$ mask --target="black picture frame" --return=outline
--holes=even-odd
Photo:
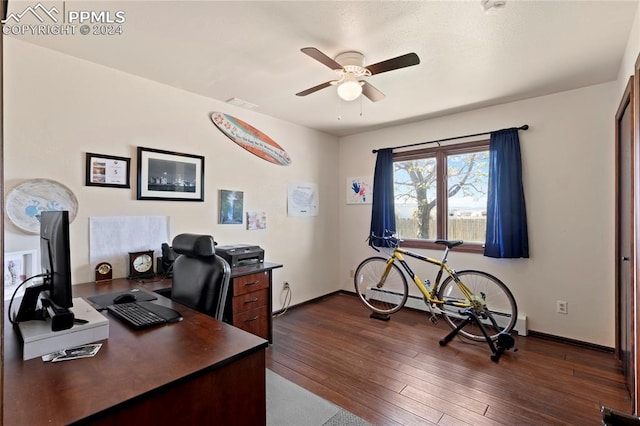
[[[142,147],[137,147],[137,200],[191,201],[204,201],[204,157],[202,156],[155,149]]]
[[[121,188],[130,188],[130,158],[92,153],[86,153],[86,167],[85,186],[95,186]]]

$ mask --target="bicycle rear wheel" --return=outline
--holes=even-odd
[[[496,340],[500,333],[509,333],[515,325],[517,318],[517,307],[515,299],[509,289],[497,278],[485,272],[470,270],[456,272],[460,280],[474,295],[475,300],[469,301],[462,292],[456,282],[450,276],[445,280],[438,291],[438,298],[446,303],[439,306],[445,320],[453,329],[469,317],[460,311],[467,308],[453,305],[451,303],[463,304],[476,314],[485,328],[491,340]],[[477,323],[470,322],[460,330],[459,334],[474,341],[486,341],[485,337]]]
[[[387,259],[380,257],[371,257],[360,263],[356,270],[354,277],[355,290],[359,297],[368,308],[374,312],[381,314],[391,314],[401,309],[406,302],[408,295],[408,287],[406,278],[402,272],[396,264],[391,264],[389,268],[386,277],[384,275],[387,270]]]

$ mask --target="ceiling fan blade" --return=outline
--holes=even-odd
[[[316,48],[312,47],[306,47],[301,49],[301,51],[316,60],[330,68],[334,70],[339,70],[343,69],[342,65],[341,65],[331,58],[326,55],[322,52]]]
[[[371,73],[373,75],[419,64],[420,60],[416,53],[409,53],[404,55],[377,63],[366,67]]]
[[[313,87],[300,92],[295,95],[299,96],[305,96],[325,88],[330,86],[334,84],[336,82],[334,81],[330,81],[323,83]]]
[[[377,102],[384,99],[385,95],[380,91],[368,82],[364,81],[362,87],[362,94],[365,96],[373,102]]]

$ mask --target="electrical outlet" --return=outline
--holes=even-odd
[[[566,301],[558,300],[557,301],[557,313],[563,314],[567,314],[568,312],[568,304]]]
[[[288,290],[290,289],[289,284],[286,280],[284,283],[283,281],[283,290]]]

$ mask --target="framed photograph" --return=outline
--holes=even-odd
[[[239,191],[224,190],[220,190],[220,199],[219,224],[243,224],[243,192]]]
[[[137,200],[197,201],[204,201],[204,157],[202,156],[138,147],[137,152]]]
[[[4,300],[9,300],[12,296],[18,286],[26,279],[38,274],[36,262],[36,249],[16,252],[6,252],[4,255],[3,272],[4,278]],[[16,297],[21,297],[24,293],[24,285],[17,294],[16,292]]]
[[[107,187],[130,188],[130,158],[120,157],[91,153],[86,153],[86,186],[100,186]]]

